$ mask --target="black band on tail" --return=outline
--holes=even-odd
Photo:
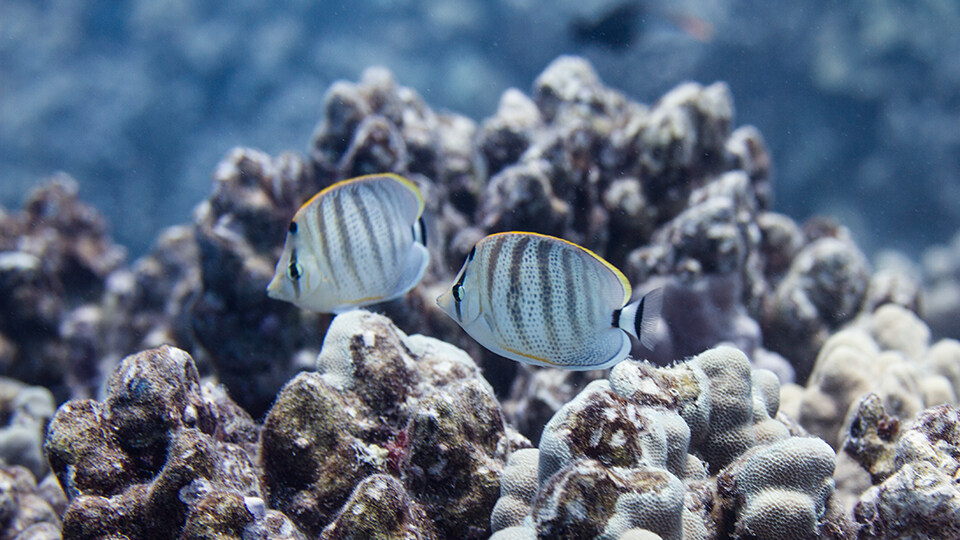
[[[646,297],[644,297],[640,300],[634,320],[635,335],[639,337],[643,335],[643,322],[644,304],[646,300]]]
[[[658,322],[662,304],[662,289],[652,289],[638,301],[630,303],[613,313],[613,326],[618,327],[637,338],[645,347],[652,350],[656,339]]]

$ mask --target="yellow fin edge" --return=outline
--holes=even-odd
[[[354,300],[351,304],[360,304],[370,302],[376,303],[387,298],[387,295],[376,296],[366,297]]]
[[[400,175],[393,173],[375,173],[342,180],[334,183],[326,187],[302,204],[298,212],[312,203],[320,197],[329,192],[351,183],[386,178],[396,181],[411,191],[416,197],[418,204],[418,219],[422,214],[425,207],[425,200],[419,187],[412,181]]]
[[[501,346],[505,351],[545,364],[556,367],[563,367],[561,365],[543,358],[528,354],[505,347]]]
[[[584,252],[611,270],[620,281],[624,290],[624,298],[622,302],[622,306],[626,305],[630,300],[632,296],[632,287],[629,281],[621,271],[610,263],[589,249],[567,240],[549,235],[534,232],[516,231],[508,231],[493,234],[488,236],[488,238],[504,235],[523,235],[540,237],[546,239],[563,243]]]

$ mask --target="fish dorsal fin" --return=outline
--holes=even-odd
[[[421,218],[425,208],[425,200],[421,191],[417,185],[412,181],[404,177],[394,173],[382,173],[358,177],[353,180],[365,180],[390,179],[395,181],[408,190],[416,199],[418,207],[416,217]]]
[[[417,207],[415,219],[418,219],[422,215],[425,208],[425,200],[421,191],[415,183],[408,179],[394,173],[376,173],[343,180],[333,183],[314,195],[301,206],[298,213],[306,208],[327,194],[350,185],[363,182],[389,182],[393,183],[402,189],[410,193],[415,199]]]
[[[632,294],[632,287],[629,281],[623,273],[610,263],[589,249],[564,239],[548,235],[538,233],[518,231],[510,231],[489,235],[492,237],[502,235],[526,235],[536,237],[552,243],[560,243],[572,248],[586,258],[591,259],[601,264],[613,274],[620,283],[623,289],[623,297],[621,305],[625,305],[630,301]]]

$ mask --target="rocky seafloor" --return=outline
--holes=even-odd
[[[77,182],[62,174],[37,189],[21,209],[0,212],[0,538],[712,538],[960,538],[960,346],[950,294],[960,289],[960,249],[936,248],[915,267],[895,259],[874,269],[842,224],[826,217],[799,223],[775,211],[770,157],[758,129],[735,125],[733,99],[725,84],[683,84],[648,106],[603,85],[586,60],[561,56],[534,81],[531,94],[508,89],[495,115],[480,122],[430,108],[414,90],[398,85],[384,69],[369,69],[359,81],[333,84],[308,153],[271,156],[250,148],[233,149],[214,169],[212,195],[195,209],[193,222],[163,231],[148,255],[129,264],[100,215],[82,202]],[[519,365],[482,350],[434,305],[474,243],[488,233],[520,229],[559,236],[589,248],[623,270],[638,292],[664,287],[664,312],[657,346],[604,372],[572,372]],[[308,313],[265,295],[290,217],[305,199],[336,180],[384,170],[404,174],[424,191],[431,264],[422,282],[400,300],[335,317]]]

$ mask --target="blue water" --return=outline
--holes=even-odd
[[[188,221],[192,207],[210,192],[209,177],[218,159],[235,145],[254,146],[273,153],[288,149],[303,151],[321,114],[324,91],[336,78],[356,79],[364,68],[380,64],[392,70],[399,83],[416,89],[432,107],[456,111],[479,120],[493,113],[502,90],[512,86],[528,91],[535,77],[556,55],[573,53],[588,57],[607,84],[642,102],[652,102],[682,80],[729,82],[737,108],[736,123],[757,125],[774,156],[776,208],[798,219],[819,213],[833,215],[849,226],[866,252],[892,246],[914,253],[935,242],[945,242],[960,226],[960,137],[955,120],[960,112],[960,73],[955,60],[960,49],[960,3],[922,3],[907,8],[892,0],[869,3],[693,0],[682,2],[638,2],[628,42],[612,42],[603,34],[586,40],[570,31],[574,23],[596,24],[624,2],[561,0],[546,4],[521,0],[454,0],[339,2],[295,2],[281,8],[265,2],[162,1],[4,0],[0,9],[0,201],[6,208],[18,208],[28,190],[54,171],[63,170],[79,179],[83,198],[107,214],[116,238],[135,254],[143,253],[162,226]]]

